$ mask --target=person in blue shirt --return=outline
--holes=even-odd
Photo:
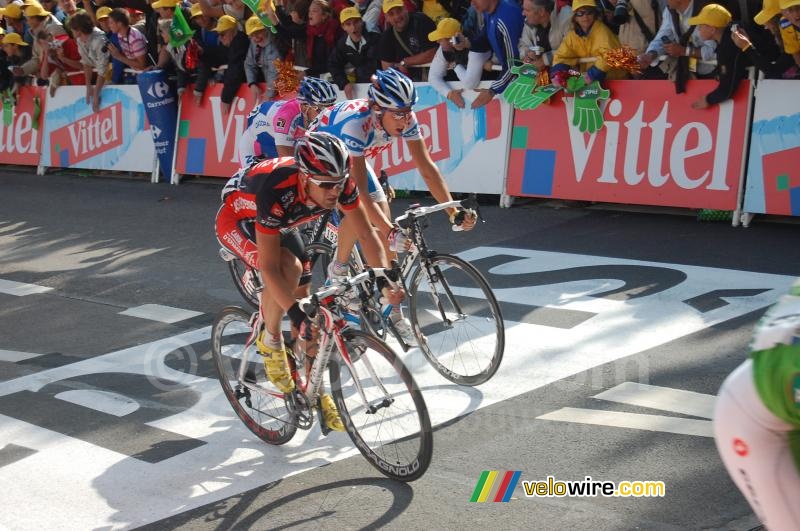
[[[516,2],[508,0],[472,0],[472,4],[475,8],[484,18],[484,24],[480,33],[469,44],[471,52],[484,52],[491,51],[500,61],[502,68],[501,75],[494,81],[489,89],[476,89],[479,94],[472,104],[473,109],[481,107],[488,103],[495,95],[503,92],[513,79],[514,75],[511,71],[514,60],[518,59],[518,45],[524,25],[524,18],[520,6]]]

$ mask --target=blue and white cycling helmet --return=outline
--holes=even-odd
[[[319,78],[311,77],[306,77],[301,81],[296,98],[300,103],[311,105],[328,106],[334,104],[337,98],[337,93],[334,85],[329,82]]]
[[[413,81],[401,72],[393,68],[383,70],[378,70],[372,79],[372,83],[369,87],[368,92],[369,99],[381,107],[387,109],[406,109],[410,108],[417,102],[418,98]]]

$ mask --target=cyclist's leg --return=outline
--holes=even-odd
[[[800,494],[800,475],[789,447],[789,437],[794,427],[775,416],[764,406],[755,387],[751,361],[747,360],[729,375],[721,387],[716,403],[714,418],[714,436],[721,458],[733,480],[763,524],[769,529],[800,529],[800,505],[796,502]]]
[[[312,274],[311,269],[311,260],[305,250],[305,244],[301,235],[298,230],[291,229],[281,234],[281,246],[287,250],[300,261],[302,268],[301,274],[298,281],[298,286],[295,292],[295,297],[299,299],[310,295],[310,286]]]
[[[258,270],[257,253],[257,246],[242,229],[241,225],[242,221],[227,205],[223,204],[218,211],[215,221],[215,231],[219,244],[230,251],[242,260],[249,266]]]

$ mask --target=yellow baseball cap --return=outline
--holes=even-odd
[[[382,9],[384,13],[388,13],[392,8],[399,7],[404,7],[404,3],[403,0],[384,0]]]
[[[709,4],[704,6],[698,15],[689,19],[687,23],[691,26],[702,24],[718,28],[724,28],[732,21],[732,15],[728,10],[719,4]]]
[[[4,10],[3,15],[8,18],[17,19],[17,20],[22,18],[22,11],[19,5],[11,3],[6,6]]]
[[[351,6],[353,7],[348,7],[344,9],[340,12],[340,23],[343,24],[347,20],[354,18],[362,19],[362,17],[357,7]]]
[[[435,42],[446,37],[448,39],[454,36],[461,31],[461,25],[458,20],[451,18],[443,18],[437,23],[436,30],[428,34],[429,41]]]
[[[763,25],[774,17],[780,13],[779,0],[764,0],[762,9],[755,15],[754,20],[758,25]]]
[[[199,3],[194,3],[196,4],[192,4],[190,11],[190,18],[193,18],[202,15],[202,11],[201,7]]]
[[[248,36],[258,31],[265,30],[266,28],[259,18],[256,16],[252,16],[248,18],[245,24],[245,31]]]
[[[13,44],[21,46],[28,46],[28,42],[27,44],[18,33],[9,33],[4,36],[2,40],[2,44]]]
[[[95,15],[97,20],[100,20],[108,17],[112,9],[106,6],[101,6],[103,7],[98,8]]]
[[[235,18],[229,15],[222,15],[218,20],[216,25],[212,31],[220,33],[237,27],[237,22]]]
[[[597,9],[597,4],[595,0],[575,0],[572,5],[572,11],[573,13],[577,11],[581,8],[587,7]]]
[[[6,32],[5,31],[1,26],[0,28],[0,35],[2,35]],[[1,15],[2,15],[1,11],[0,14]],[[2,9],[1,7],[0,9]]]
[[[180,4],[180,0],[158,0],[152,4],[152,9],[165,8],[176,8]]]
[[[42,17],[48,17],[50,14],[50,12],[45,10],[41,5],[31,5],[25,8],[25,17],[33,17],[37,16]]]
[[[779,6],[781,10],[784,10],[794,6],[800,5],[800,0],[782,0],[779,2]]]

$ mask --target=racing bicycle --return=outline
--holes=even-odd
[[[323,288],[302,302],[302,307],[320,330],[318,353],[312,357],[297,348],[287,348],[291,372],[297,388],[291,393],[283,394],[268,380],[255,341],[262,324],[259,312],[252,314],[238,307],[225,307],[213,323],[211,350],[223,391],[238,416],[253,433],[268,444],[281,445],[292,439],[298,429],[310,430],[317,416],[324,436],[330,431],[325,424],[319,403],[325,384],[325,371],[329,373],[330,388],[347,433],[360,452],[375,468],[388,477],[405,482],[416,480],[424,474],[430,464],[433,448],[431,424],[425,401],[410,372],[387,344],[373,335],[349,327],[338,310],[336,299],[365,281],[373,282],[377,277],[398,278],[389,271],[382,269],[367,269],[347,281]]]

